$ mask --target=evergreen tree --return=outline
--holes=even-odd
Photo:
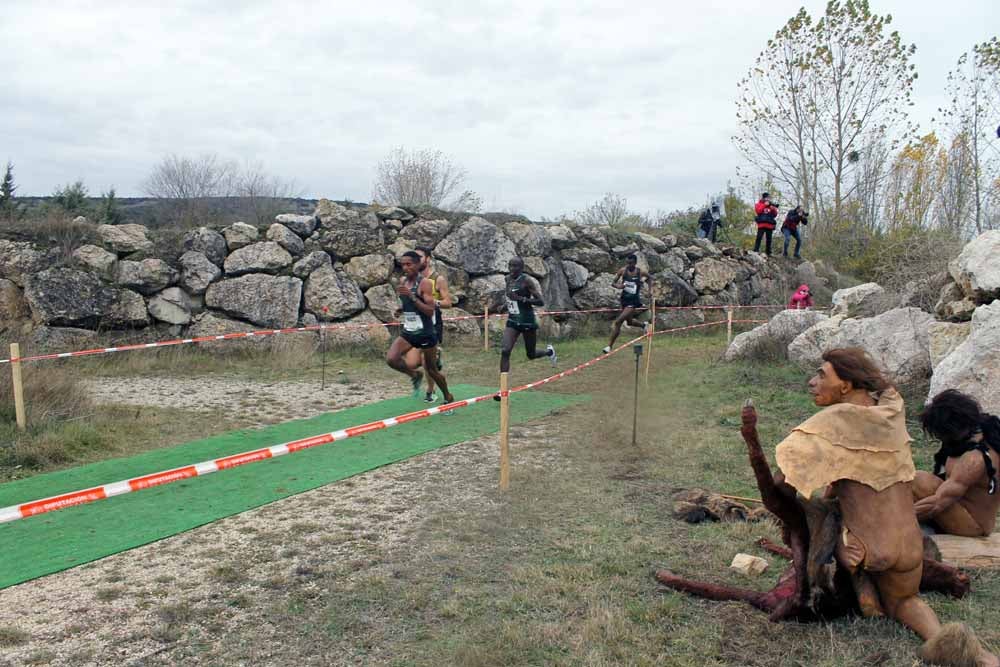
[[[54,202],[67,213],[84,213],[86,209],[88,192],[86,186],[79,180],[71,185],[57,189],[53,195]]]
[[[11,218],[14,210],[14,194],[18,187],[14,184],[13,171],[13,164],[8,160],[3,179],[0,183],[0,216]]]
[[[123,217],[117,201],[114,187],[112,186],[107,193],[103,194],[101,202],[98,211],[97,219],[99,223],[115,225],[122,223]]]

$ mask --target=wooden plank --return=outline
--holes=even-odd
[[[994,533],[986,537],[978,538],[957,536],[941,534],[932,535],[931,538],[939,549],[942,561],[950,565],[963,568],[1000,569],[1000,533]]]

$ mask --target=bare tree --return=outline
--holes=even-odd
[[[169,153],[158,163],[142,186],[149,196],[169,200],[178,222],[189,224],[203,219],[210,209],[209,202],[211,198],[232,196],[239,171],[235,162],[222,160],[215,154],[205,154],[197,158],[184,157]]]
[[[401,146],[394,149],[376,165],[376,175],[372,190],[372,200],[384,204],[406,206],[426,205],[457,210],[469,210],[482,203],[476,194],[468,190],[460,191],[465,181],[466,172],[441,151],[428,149],[410,151]]]
[[[273,221],[275,216],[288,208],[288,201],[302,196],[302,191],[293,180],[285,180],[266,172],[263,163],[259,161],[247,161],[243,167],[234,175],[233,194],[241,199],[241,208],[245,214],[255,219],[258,224],[265,224]]]
[[[629,211],[626,197],[613,193],[606,193],[601,199],[582,210],[575,213],[576,220],[583,224],[594,225],[621,226],[631,217],[636,215]]]

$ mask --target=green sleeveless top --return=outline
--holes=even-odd
[[[523,272],[518,278],[512,280],[508,279],[508,296],[507,300],[508,318],[508,322],[514,324],[523,326],[536,325],[537,323],[534,311],[534,306],[529,304],[512,300],[510,297],[516,295],[523,297],[530,297],[531,293],[526,285],[527,277]]]
[[[419,310],[411,297],[405,297],[401,296],[403,333],[412,336],[423,336],[434,335],[434,317],[426,315]],[[422,278],[418,275],[415,282],[410,286],[411,292],[417,293]]]

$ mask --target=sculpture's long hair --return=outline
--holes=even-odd
[[[976,399],[955,389],[949,389],[938,393],[919,415],[920,421],[924,431],[942,442],[942,448],[935,456],[935,469],[943,468],[944,462],[950,455],[963,452],[965,446],[978,430],[982,431],[984,443],[1000,454],[1000,418],[984,412]]]

